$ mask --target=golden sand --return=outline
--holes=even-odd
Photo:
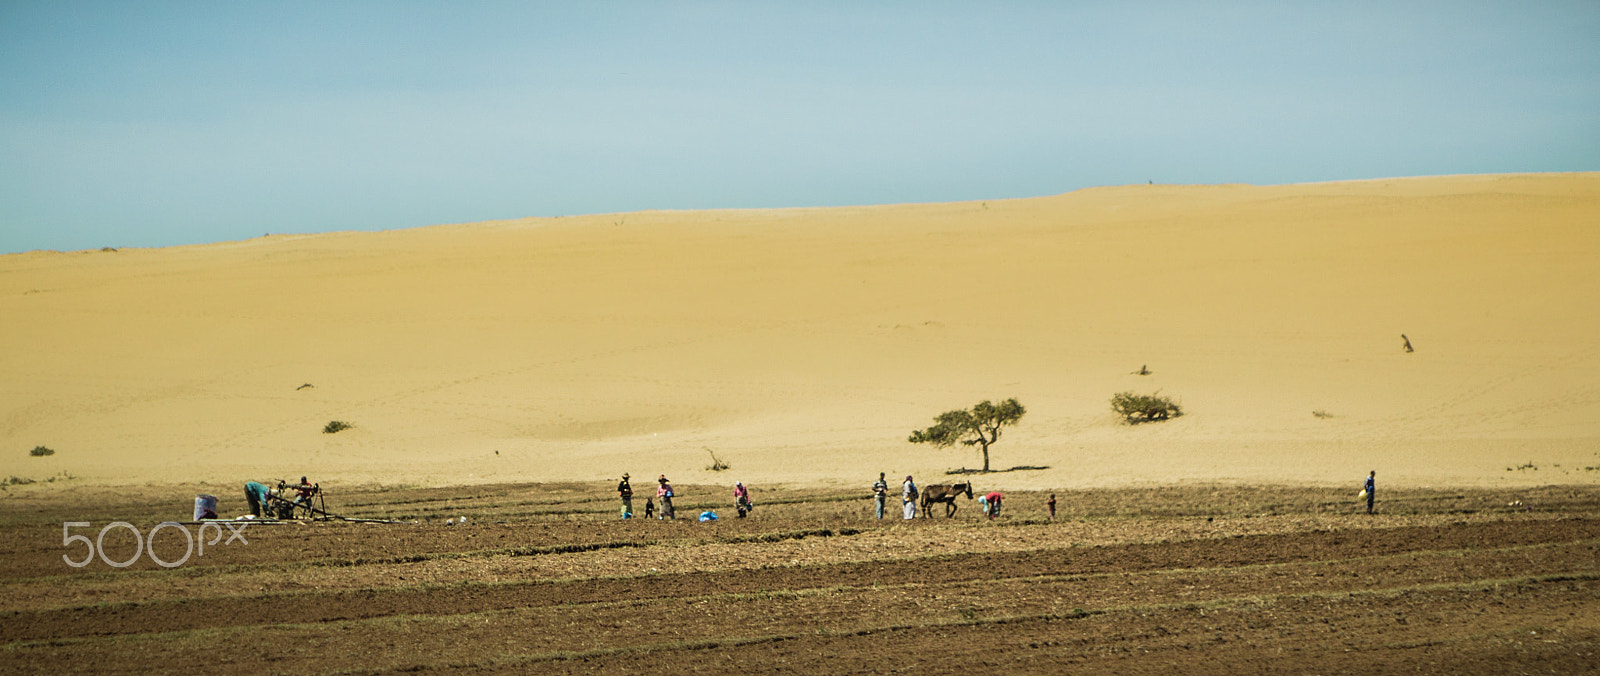
[[[909,445],[905,437],[944,410],[1015,396],[1029,412],[992,450],[993,467],[1048,466],[985,477],[986,485],[1024,489],[1205,481],[1357,484],[1373,468],[1388,485],[1519,485],[1600,481],[1600,173],[1418,178],[1278,186],[1132,186],[1089,189],[1047,198],[872,207],[664,212],[535,219],[382,232],[284,236],[202,246],[0,255],[0,475],[41,479],[63,471],[90,483],[242,482],[309,475],[324,481],[432,484],[670,476],[682,482],[871,483],[879,471],[931,481],[982,462],[976,451]],[[1124,389],[1180,399],[1187,416],[1134,428],[1117,422],[1107,400]],[[325,435],[329,420],[349,421],[355,428]],[[714,475],[708,448],[733,468]],[[36,444],[56,449],[55,456],[30,457]]]

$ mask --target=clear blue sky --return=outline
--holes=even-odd
[[[242,239],[272,233],[378,229],[507,218],[658,209],[840,205],[1025,197],[1124,183],[1279,183],[1436,174],[1600,170],[1600,2],[989,2],[686,3],[652,2],[92,2],[0,0],[0,251],[170,245]]]

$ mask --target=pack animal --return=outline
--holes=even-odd
[[[931,485],[923,487],[921,495],[921,509],[925,518],[931,518],[931,506],[936,503],[944,503],[947,518],[952,518],[958,509],[955,499],[964,494],[969,501],[974,497],[970,482],[950,485]]]

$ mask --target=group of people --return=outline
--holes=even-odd
[[[920,492],[911,475],[907,475],[902,485],[902,502],[903,518],[907,520],[914,519],[917,515]],[[889,490],[889,485],[886,480],[886,473],[880,472],[879,478],[872,487],[874,497],[876,518],[881,520],[884,516]],[[978,497],[983,514],[991,520],[999,515],[1004,495],[997,490]],[[1054,520],[1055,498],[1053,493],[1048,503],[1050,510],[1050,518]]]
[[[673,500],[675,492],[665,474],[658,476],[658,486],[655,496],[647,496],[643,518],[657,518],[663,520],[674,520],[676,516]],[[624,473],[617,487],[618,494],[621,502],[621,518],[625,520],[634,517],[633,496],[629,474]],[[736,482],[733,490],[734,504],[739,518],[745,518],[753,509],[748,489],[740,482]],[[717,518],[714,512],[707,511],[701,515],[701,520],[713,520]],[[656,505],[657,499],[661,503],[658,516]]]
[[[901,508],[907,519],[915,519],[917,515],[917,498],[921,496],[910,474],[906,474],[906,481],[901,486]],[[1373,514],[1375,496],[1378,490],[1378,468],[1366,474],[1366,480],[1362,485],[1362,491],[1356,496],[1366,501],[1366,513]],[[877,519],[882,519],[883,511],[890,495],[890,484],[882,478],[884,473],[878,473],[878,481],[872,484],[872,499],[877,505]],[[1006,497],[999,492],[992,492],[978,496],[978,504],[990,520],[1000,515],[1000,504]],[[1050,493],[1050,500],[1045,500],[1045,508],[1050,510],[1050,521],[1056,521],[1056,493]]]
[[[673,486],[664,474],[658,477],[658,486],[654,497],[646,496],[644,518],[676,519]],[[246,483],[244,491],[252,516],[260,519],[275,491],[264,484],[253,481]],[[903,518],[909,521],[917,516],[920,491],[911,475],[906,475],[901,491]],[[633,497],[629,474],[624,473],[617,487],[621,505],[621,519],[634,518]],[[876,517],[881,520],[884,516],[890,487],[886,480],[886,473],[881,473],[872,487]],[[754,510],[748,488],[741,482],[735,482],[733,491],[734,507],[739,518],[745,517]],[[1000,514],[1004,495],[996,490],[978,497],[982,513],[991,520]],[[292,488],[296,494],[292,502],[303,503],[317,493],[318,486],[309,482],[307,477],[302,476],[299,484],[283,487],[284,492]],[[1367,514],[1374,514],[1375,498],[1375,469],[1366,478],[1358,498],[1365,498]],[[1052,493],[1046,503],[1050,521],[1056,520],[1056,496]],[[702,515],[702,520],[716,520],[715,513],[709,511]],[[201,518],[217,518],[214,512]],[[657,499],[660,504],[659,513],[656,506]]]
[[[269,512],[266,516],[274,516],[268,508],[269,500],[275,496],[288,501],[288,498],[264,484],[254,481],[246,482],[244,491],[251,514],[254,518],[262,518],[264,509]],[[310,498],[317,493],[319,485],[310,483],[307,476],[302,476],[298,485],[286,485],[280,481],[280,490],[286,494],[289,489],[295,490],[295,496],[291,501],[296,504],[307,504]],[[208,518],[216,518],[215,512]]]
[[[675,519],[675,512],[672,501],[675,492],[664,474],[658,478],[658,487],[654,498],[646,497],[644,518]],[[909,521],[917,516],[920,491],[911,475],[906,475],[901,490],[903,518]],[[872,485],[876,518],[881,520],[884,516],[890,489],[885,473],[880,472],[879,479]],[[1000,514],[1005,495],[995,491],[977,497],[983,515],[992,520]],[[617,488],[621,502],[621,519],[633,519],[633,495],[628,474],[624,473]],[[748,489],[740,482],[736,482],[733,490],[734,504],[739,518],[744,518],[753,510]],[[1366,513],[1374,513],[1375,469],[1366,479],[1359,497],[1366,499]],[[1050,521],[1054,521],[1056,516],[1056,496],[1052,492],[1046,502]],[[252,512],[258,512],[257,503],[252,496],[251,502]],[[655,502],[658,498],[661,505],[658,517]],[[253,486],[265,487],[251,482]]]
[[[911,475],[907,475],[902,485],[902,502],[903,518],[907,520],[914,519],[917,515],[920,492]],[[880,472],[879,479],[873,485],[876,518],[881,520],[884,516],[889,488],[886,478],[886,473]]]

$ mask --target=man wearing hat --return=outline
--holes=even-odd
[[[621,502],[621,518],[625,520],[631,518],[633,514],[632,501],[632,492],[628,474],[624,472],[617,488]]]

